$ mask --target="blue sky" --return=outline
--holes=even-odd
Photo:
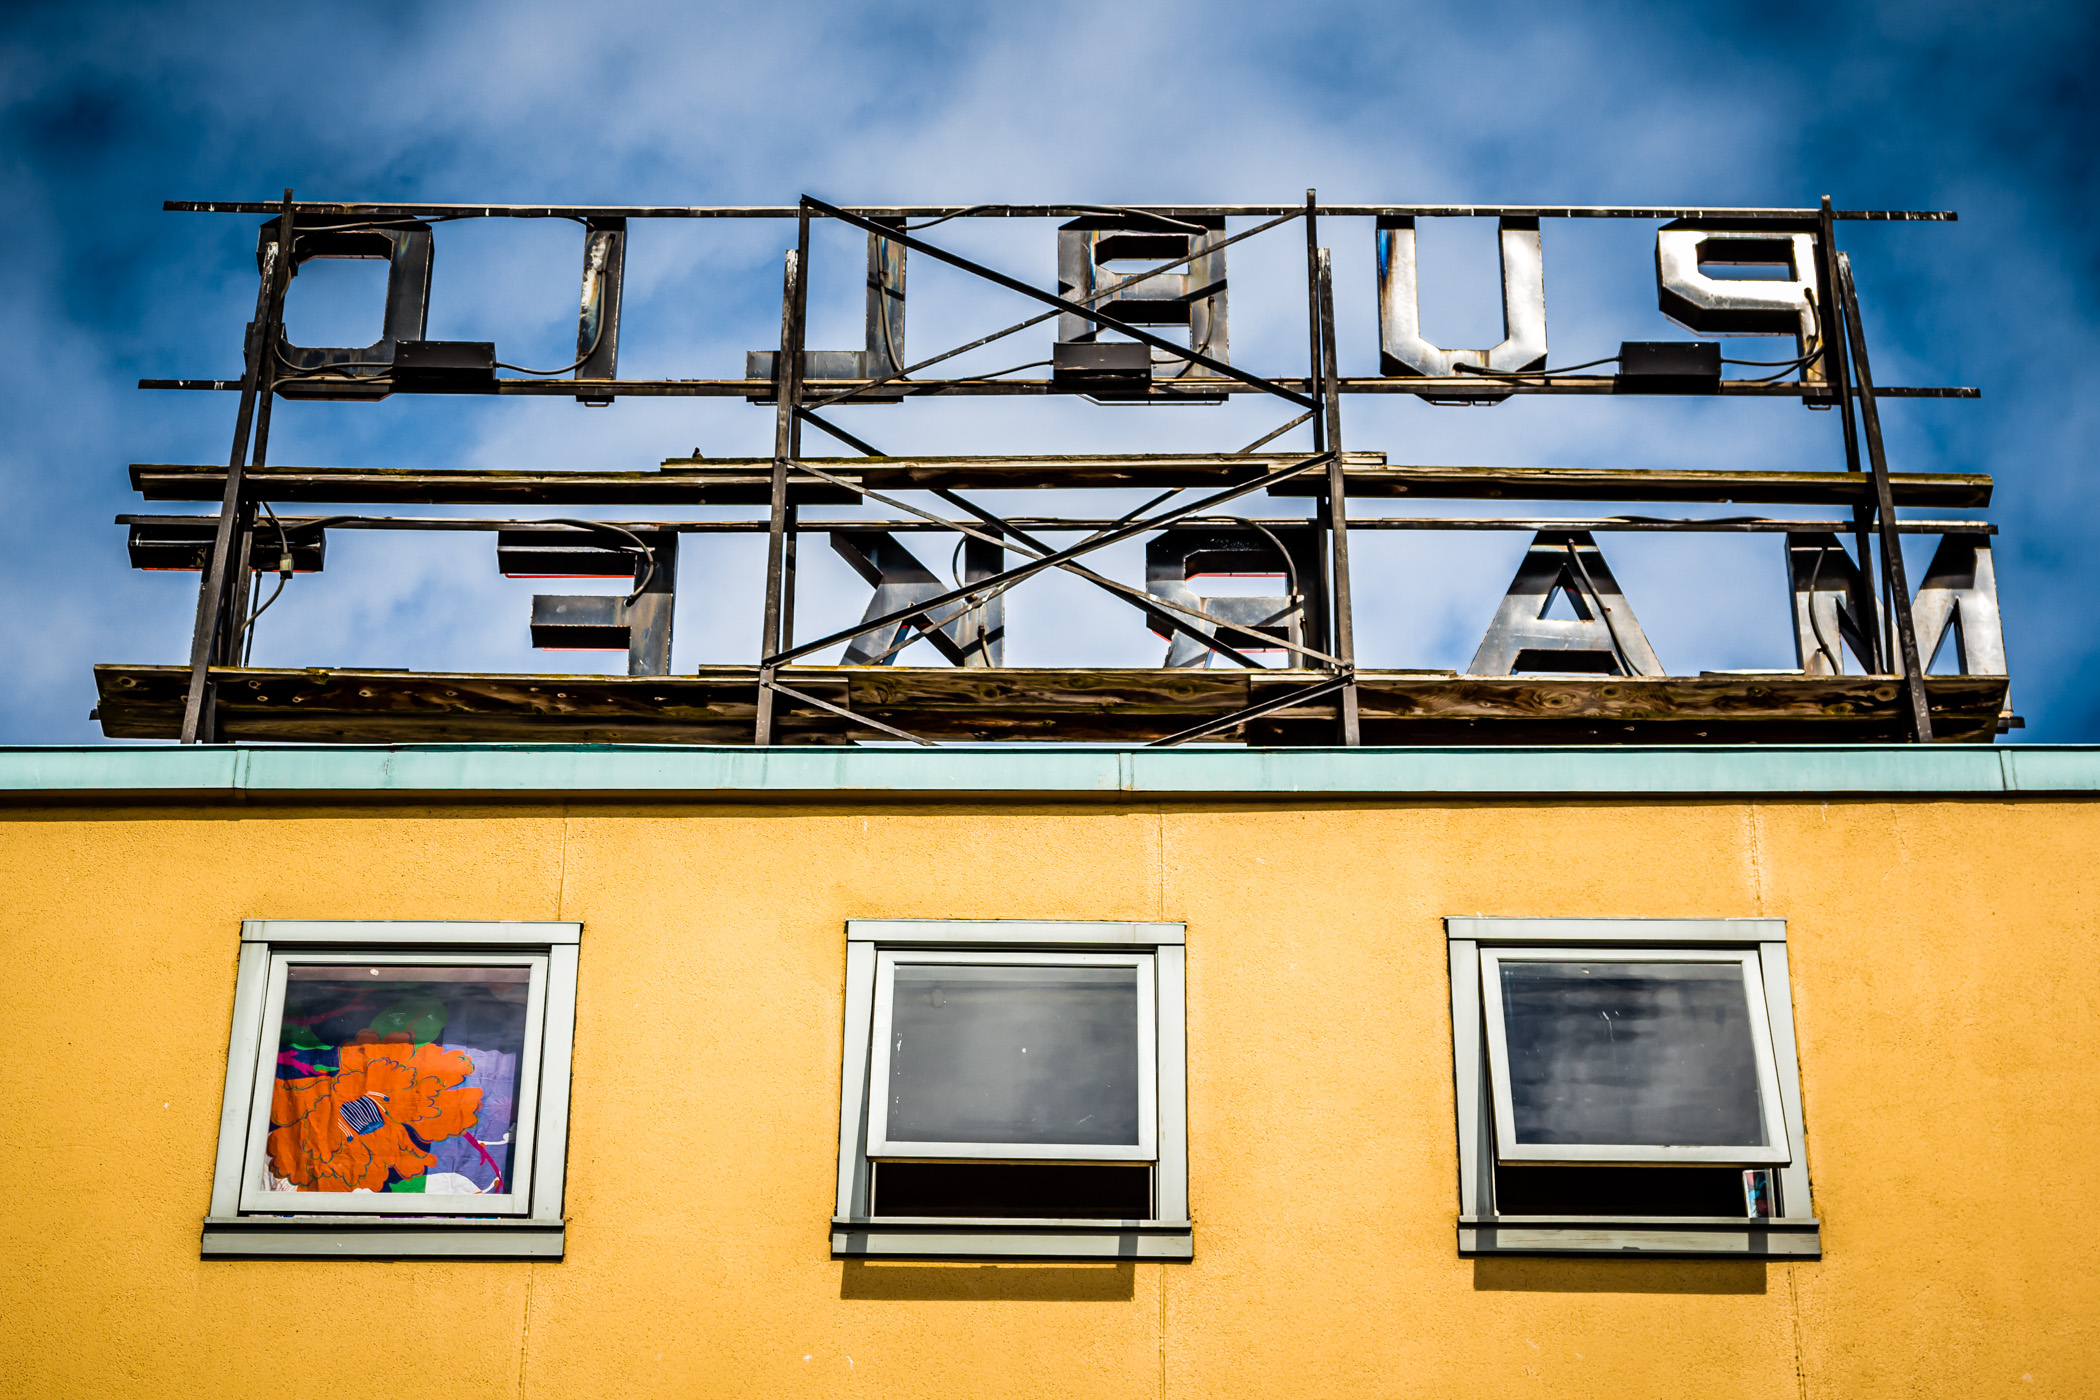
[[[1847,227],[1882,382],[1979,384],[1980,403],[1893,403],[1885,411],[1897,470],[1990,470],[2014,698],[2030,740],[2100,739],[2100,640],[2092,629],[2096,348],[2095,10],[2077,5],[722,5],[17,6],[0,47],[0,176],[6,199],[0,345],[11,391],[0,455],[0,638],[10,662],[0,742],[91,741],[92,663],[182,661],[195,597],[190,576],[130,572],[114,514],[135,509],[127,463],[224,461],[233,396],[138,392],[139,376],[233,375],[252,298],[254,219],[161,213],[163,198],[309,198],[610,203],[975,202],[1284,202],[1314,185],[1331,202],[1633,202],[1957,208],[1955,226]],[[337,535],[325,574],[297,580],[259,629],[258,664],[619,670],[618,657],[532,653],[524,635],[533,584],[498,577],[488,536]],[[278,415],[271,460],[298,464],[643,469],[697,447],[712,457],[768,451],[771,413],[736,401],[626,401],[606,410],[555,400],[400,398],[374,405],[287,405]],[[1471,411],[1378,397],[1348,403],[1347,444],[1418,462],[1798,468],[1839,462],[1833,416],[1772,403],[1535,399]],[[632,237],[621,367],[628,376],[728,376],[777,334],[779,263],[790,225],[656,223]],[[1776,539],[1605,540],[1632,604],[1671,671],[1793,664]],[[847,424],[891,451],[1234,449],[1284,417],[1263,404],[1155,411],[974,399],[854,409]],[[1525,543],[1519,535],[1386,534],[1359,547],[1359,654],[1373,666],[1463,666]],[[494,340],[505,360],[556,365],[571,357],[578,241],[572,224],[489,221],[439,231],[431,336]],[[1655,310],[1649,224],[1558,223],[1545,230],[1553,359],[1609,354],[1621,339],[1682,338]],[[1047,578],[1010,600],[1011,663],[1157,664],[1164,649],[1126,608]],[[750,660],[759,626],[756,542],[692,546],[682,565],[677,666]],[[1292,230],[1233,249],[1233,359],[1292,374],[1302,358],[1302,251]],[[1491,235],[1460,225],[1423,233],[1426,329],[1448,345],[1497,338]],[[913,263],[911,347],[919,355],[1026,315],[1026,305]],[[1369,225],[1331,220],[1344,372],[1376,372]],[[376,316],[352,268],[300,280],[289,315],[302,343],[364,343]],[[857,346],[859,249],[833,229],[817,240],[812,343]],[[1040,284],[1055,275],[1051,226],[946,226],[939,236]],[[851,621],[866,592],[812,541],[800,634]],[[1047,355],[1047,328],[964,362],[980,372]]]

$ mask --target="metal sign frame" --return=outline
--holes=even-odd
[[[1839,221],[1948,222],[1949,212],[1763,208],[1321,205],[1311,190],[1302,204],[1116,207],[1073,205],[842,207],[808,196],[792,207],[621,207],[299,203],[288,189],[277,204],[169,201],[169,210],[273,215],[258,252],[260,279],[241,380],[141,380],[141,388],[237,390],[236,423],[196,615],[180,740],[217,741],[215,671],[236,665],[251,641],[255,605],[241,561],[285,532],[255,474],[267,471],[270,412],[277,397],[374,397],[377,391],[565,395],[596,405],[631,396],[739,396],[775,409],[773,457],[749,490],[765,504],[768,544],[753,742],[775,743],[779,697],[900,739],[923,737],[785,684],[783,669],[829,647],[878,634],[908,639],[987,612],[1006,591],[1052,569],[1070,572],[1137,609],[1188,647],[1254,668],[1247,651],[1277,646],[1273,620],[1244,621],[1103,575],[1081,561],[1117,542],[1204,521],[1253,491],[1282,488],[1314,496],[1324,627],[1297,630],[1287,648],[1294,667],[1318,673],[1296,688],[1155,739],[1165,745],[1210,736],[1332,696],[1339,744],[1362,743],[1349,557],[1354,459],[1343,450],[1342,397],[1356,393],[1408,393],[1435,402],[1494,402],[1516,395],[1644,392],[1632,377],[1545,368],[1543,311],[1527,311],[1541,218],[1664,219],[1758,243],[1786,239],[1796,286],[1815,311],[1816,343],[1772,375],[1712,381],[1704,393],[1792,399],[1837,410],[1847,469],[1870,487],[1850,494],[1855,569],[1879,575],[1881,601],[1858,589],[1850,641],[1864,639],[1870,672],[1901,678],[1912,739],[1933,740],[1933,718],[1898,535],[1925,527],[1975,535],[1978,521],[1900,522],[1876,401],[1889,397],[1975,397],[1974,389],[1876,387],[1849,257],[1834,246]],[[1168,506],[1182,480],[1128,516],[1088,525],[1080,543],[1055,549],[1038,532],[1080,522],[1003,518],[943,484],[930,489],[952,516],[920,508],[803,449],[803,428],[812,426],[872,459],[894,460],[819,413],[836,405],[927,396],[1037,395],[1061,393],[1161,404],[1259,392],[1296,415],[1237,454],[1249,462],[1195,502]],[[573,219],[586,230],[576,363],[502,379],[492,346],[394,339],[387,365],[338,364],[338,351],[283,353],[283,306],[305,230],[344,238],[486,217]],[[741,380],[619,380],[615,376],[626,237],[632,219],[794,219],[797,238],[785,259],[778,350],[754,353]],[[1502,225],[1512,352],[1426,350],[1384,327],[1385,376],[1344,379],[1336,362],[1332,260],[1318,239],[1321,214],[1375,219],[1382,255],[1421,217],[1496,217]],[[793,637],[796,538],[808,528],[839,533],[887,526],[953,531],[978,562],[953,590],[914,585],[903,604],[811,641]],[[1222,341],[1225,248],[1298,220],[1305,226],[1308,361],[1302,376],[1267,376],[1231,362]],[[1124,277],[1105,274],[1092,244],[1067,250],[1060,291],[1048,291],[921,237],[927,225],[965,218],[1059,218],[1084,231],[1162,229],[1131,244],[1180,254]],[[1041,313],[911,364],[901,364],[905,254],[939,262],[1043,305]],[[870,271],[868,349],[811,354],[805,344],[810,227],[822,218],[866,233]],[[1143,375],[1116,381],[1114,365],[1063,366],[1046,378],[917,378],[921,371],[1055,318],[1059,344],[1083,348],[1107,331],[1143,351]],[[823,491],[901,511],[906,521],[803,526],[801,502]],[[1377,521],[1372,528],[1642,528],[1641,521]],[[493,522],[333,516],[300,527],[483,529]],[[662,582],[664,633],[634,654],[636,675],[668,672],[669,568]],[[1147,326],[1173,320],[1144,304],[1181,297],[1192,343],[1179,345]],[[1285,431],[1310,423],[1312,451],[1281,459],[1253,456]],[[546,519],[503,527],[630,532],[626,525]],[[1737,473],[1703,496],[1679,483],[1673,499],[1739,499]],[[1804,533],[1836,522],[1764,521],[1746,526]],[[708,522],[634,522],[633,529],[701,530]],[[1729,529],[1731,522],[1681,520],[1656,528]],[[1381,306],[1412,286],[1391,285],[1381,256]],[[1262,220],[1227,234],[1227,219]],[[997,659],[980,644],[975,666]]]

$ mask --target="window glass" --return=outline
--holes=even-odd
[[[1767,1144],[1757,1059],[1743,972],[1739,963],[1504,961],[1500,968],[1515,1133],[1520,1144],[1682,1146]]]
[[[385,1192],[442,1195],[503,1194],[510,1189],[517,1136],[521,1062],[527,1031],[530,967],[293,965],[287,971],[262,1179],[266,1190],[288,1192]]]
[[[1139,981],[1134,966],[1018,966],[898,964],[894,972],[886,1136],[900,1142],[1127,1145],[1140,1144]]]

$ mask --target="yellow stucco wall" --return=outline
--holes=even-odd
[[[596,1396],[1649,1396],[2090,1395],[2100,1384],[2100,1137],[2092,1079],[2100,1048],[2100,805],[2068,801],[1585,801],[1317,805],[342,808],[14,811],[0,814],[0,1182],[0,1395],[559,1397]],[[853,916],[1169,919],[1188,923],[1191,1192],[1197,1255],[1192,1264],[864,1264],[830,1259],[845,920]],[[1459,1258],[1444,914],[1578,916],[1781,916],[1788,920],[1811,1167],[1827,1257],[1817,1262]],[[584,922],[564,1262],[201,1261],[241,918],[575,919]]]

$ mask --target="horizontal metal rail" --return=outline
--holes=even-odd
[[[1536,381],[1485,381],[1478,377],[1346,377],[1335,380],[1335,390],[1345,394],[1405,394],[1444,398],[1498,398],[1508,394],[1587,395],[1619,393],[1615,376],[1550,377]],[[496,395],[575,397],[580,389],[595,397],[766,397],[774,391],[772,380],[734,379],[606,380],[546,380],[496,379]],[[1015,396],[1082,395],[1089,392],[1044,378],[1004,379],[894,380],[882,386],[884,395],[925,396]],[[1164,382],[1137,402],[1203,401],[1220,395],[1273,392],[1273,389],[1221,378],[1184,378]],[[1722,379],[1717,394],[1722,397],[1828,398],[1829,387],[1809,382]],[[1968,386],[1876,386],[1876,398],[1980,399],[1980,389]],[[149,390],[239,391],[240,380],[189,378],[141,378],[136,387]],[[1266,382],[1295,396],[1311,392],[1311,381],[1301,377],[1277,377]],[[862,387],[875,381],[809,380],[809,391]],[[301,385],[372,383],[341,376],[309,375],[300,378]],[[1715,397],[1707,395],[1640,394],[1642,398]]]
[[[688,206],[392,203],[300,201],[292,206],[302,225],[318,218],[538,218],[795,219],[801,213],[798,205]],[[1322,204],[1318,207],[1322,218],[1376,216],[1796,220],[1820,219],[1822,210],[1813,207],[1505,205],[1467,204]],[[1070,218],[1092,213],[1117,212],[1172,218],[1223,216],[1262,217],[1304,211],[1303,201],[1283,204],[1136,205],[1064,204],[844,206],[844,212],[866,218]],[[1907,210],[1837,210],[1831,216],[1842,221],[1895,222],[1955,222],[1955,211]],[[164,211],[276,215],[282,202],[167,200]]]
[[[1367,517],[1351,514],[1351,529],[1441,531],[1723,533],[1802,533],[1850,531],[1850,520],[1792,520],[1766,517],[1680,518],[1622,517],[1565,518],[1543,517]],[[493,518],[281,515],[277,520],[288,530],[313,528],[453,532],[533,531],[574,533],[578,527],[532,518]],[[917,519],[829,520],[802,516],[793,528],[803,534],[952,531],[971,522]],[[759,533],[770,528],[765,519],[735,520],[652,519],[602,521],[625,530],[703,534]],[[1059,517],[1003,517],[1004,525],[1032,531],[1094,532],[1119,527],[1126,520]],[[1314,524],[1313,517],[1194,516],[1177,520],[1176,526],[1294,528]],[[1977,520],[1931,519],[1896,521],[1898,533],[1922,535],[1957,533],[1998,534],[1998,526]],[[118,525],[215,524],[216,515],[116,515]]]

